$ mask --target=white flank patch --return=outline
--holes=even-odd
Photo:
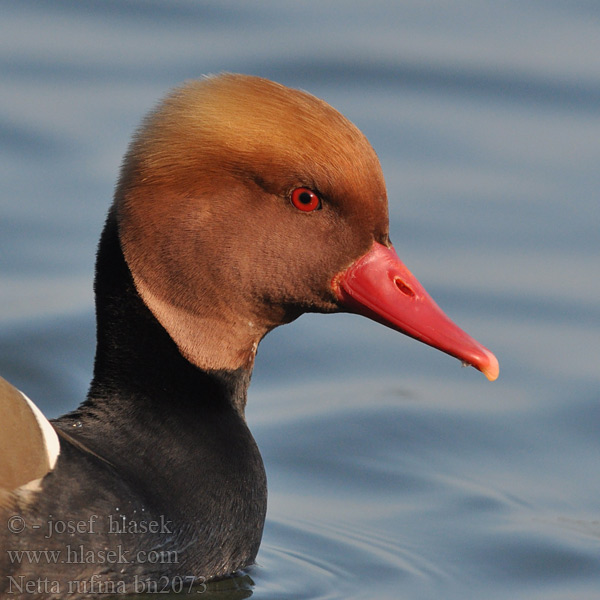
[[[60,455],[60,445],[57,433],[56,432],[50,423],[36,405],[22,392],[20,392],[27,402],[36,418],[38,424],[42,432],[46,449],[50,470],[54,469],[59,453]]]

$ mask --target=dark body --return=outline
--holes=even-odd
[[[21,493],[1,517],[5,524],[12,515],[22,516],[26,536],[0,528],[0,545],[10,551],[60,551],[54,554],[22,555],[19,562],[9,551],[0,555],[3,586],[13,585],[9,597],[16,597],[24,583],[35,582],[44,587],[56,581],[61,593],[85,589],[82,582],[99,573],[102,581],[112,581],[132,592],[136,583],[150,579],[163,583],[196,577],[200,581],[233,572],[253,562],[260,544],[266,509],[266,480],[261,457],[243,416],[251,370],[205,372],[183,358],[172,340],[138,296],[120,248],[114,215],[110,214],[100,244],[96,279],[98,342],[94,376],[87,401],[77,410],[52,422],[60,434],[61,452],[55,469],[44,478],[41,493]]]

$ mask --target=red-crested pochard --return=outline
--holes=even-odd
[[[128,150],[99,247],[96,274],[97,349],[91,390],[80,408],[50,423],[23,394],[2,380],[0,384],[0,527],[2,584],[14,598],[45,587],[48,596],[73,597],[90,591],[147,592],[149,582],[203,581],[230,574],[253,563],[260,545],[268,493],[262,459],[244,418],[247,391],[259,341],[274,327],[291,322],[303,313],[346,311],[363,314],[471,364],[493,381],[499,373],[495,356],[452,323],[398,258],[389,239],[386,189],[378,158],[364,135],[332,107],[311,95],[256,77],[226,74],[188,82],[173,92],[146,118]],[[37,561],[22,551],[45,551]]]

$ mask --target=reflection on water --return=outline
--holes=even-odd
[[[279,2],[134,2],[26,2],[2,2],[2,48],[0,246],[0,373],[25,391],[52,417],[74,407],[83,397],[91,374],[94,334],[91,286],[95,248],[127,141],[142,116],[171,85],[206,72],[239,71],[266,76],[324,97],[364,130],[381,158],[389,189],[391,234],[400,256],[453,319],[498,354],[502,373],[494,385],[452,359],[356,316],[309,315],[269,335],[260,348],[248,406],[248,420],[263,454],[269,478],[269,513],[258,564],[245,574],[193,591],[220,598],[516,598],[595,598],[600,584],[600,479],[598,471],[600,408],[598,365],[600,330],[598,260],[600,121],[600,38],[597,7],[591,3],[445,3],[335,2],[313,5]]]

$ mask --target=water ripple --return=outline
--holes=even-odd
[[[436,582],[449,576],[416,551],[372,530],[360,527],[355,524],[322,522],[318,520],[269,518],[262,547],[258,559],[259,567],[252,573],[262,598],[280,598],[284,589],[286,598],[311,598],[328,599],[365,597],[365,581],[361,574],[367,572],[378,581],[378,590],[396,589],[398,585],[408,584],[410,580],[418,580],[419,587],[437,586]]]

